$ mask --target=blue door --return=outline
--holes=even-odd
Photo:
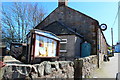
[[[81,48],[81,57],[85,57],[90,56],[91,52],[91,44],[87,42],[83,42],[85,43],[82,43]]]

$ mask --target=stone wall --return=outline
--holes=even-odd
[[[103,33],[99,28],[98,30],[98,46],[99,60],[99,67],[102,67],[100,65],[103,61],[103,57],[106,53],[107,55],[108,45],[106,41],[106,39]]]
[[[103,54],[107,54],[108,47],[106,39],[103,33],[100,29],[98,29],[99,35],[99,52]]]
[[[98,63],[97,65],[98,61],[97,56],[95,55],[93,55],[88,57],[76,59],[75,62],[75,69],[79,68],[81,70],[75,70],[75,76],[78,78],[82,78],[80,77],[85,78],[91,78],[92,74],[92,73],[94,70],[94,69],[98,68]]]
[[[10,64],[11,63],[7,64],[7,66],[1,69],[2,73],[0,73],[2,75],[3,79],[11,79],[22,78],[26,79],[24,78],[28,79],[33,78],[33,79],[38,78],[74,78],[74,66],[73,68],[74,63],[70,61],[59,61],[53,62],[45,61],[39,64],[30,65],[26,64],[14,64],[16,63]]]
[[[100,53],[99,54],[99,68],[103,67],[101,65],[104,61],[104,54]]]
[[[91,77],[91,75],[93,71],[93,70],[97,68],[97,56],[95,55],[93,55],[88,57],[76,59],[73,63],[73,61],[58,61],[52,62],[46,61],[39,63],[41,64],[36,64],[30,65],[30,64],[14,63],[7,63],[7,64],[4,68],[0,69],[0,73],[2,78],[6,80],[7,79],[14,79],[18,78],[29,79],[37,79],[35,78],[40,79],[46,78],[48,79],[52,78],[56,79],[60,78],[64,79],[68,78],[66,79],[82,78],[87,78]]]

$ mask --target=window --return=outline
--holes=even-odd
[[[67,39],[62,39],[60,43],[60,52],[67,52],[66,46],[67,42]]]

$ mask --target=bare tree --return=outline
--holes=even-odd
[[[6,43],[17,42],[26,42],[26,36],[30,29],[32,29],[41,22],[44,18],[46,13],[44,9],[44,8],[36,3],[30,3],[20,2],[16,2],[11,5],[12,6],[7,7],[4,5],[2,5],[2,20],[1,18],[2,22],[2,35],[3,41],[8,42]]]

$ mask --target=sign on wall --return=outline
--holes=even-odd
[[[104,31],[107,29],[107,25],[105,24],[101,24],[100,27],[101,30]]]
[[[43,36],[36,35],[35,46],[35,57],[55,57],[56,55],[56,51],[57,41],[53,40],[54,39],[47,38]]]

